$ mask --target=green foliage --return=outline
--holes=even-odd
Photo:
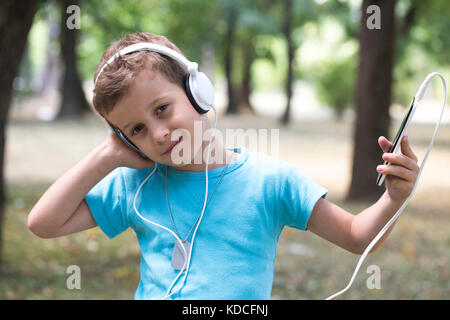
[[[428,57],[440,64],[448,64],[450,60],[450,38],[449,34],[450,26],[450,2],[446,0],[430,0],[425,2],[421,1],[416,1],[419,5],[417,15],[417,21],[411,36],[412,36],[412,42],[416,42],[426,50]]]
[[[84,79],[92,79],[94,73],[101,56],[107,47],[113,42],[118,40],[126,34],[136,32],[145,31],[164,34],[168,31],[164,24],[162,17],[164,12],[163,1],[153,1],[137,0],[133,1],[119,0],[112,1],[104,0],[97,1],[85,1],[80,5],[81,13],[81,22],[80,39],[78,47],[78,54],[80,61],[79,65],[81,69],[81,73]]]
[[[159,17],[160,21],[164,24],[167,32],[166,36],[180,48],[186,56],[193,60],[201,62],[202,56],[202,50],[205,45],[216,45],[218,40],[216,28],[218,20],[219,13],[216,1],[190,0],[192,1],[176,0],[170,1],[161,1],[161,5],[164,9],[164,15]]]
[[[418,86],[427,74],[433,71],[439,71],[445,73],[446,66],[448,67],[450,59],[450,38],[447,31],[450,30],[450,19],[442,18],[450,15],[450,2],[443,0],[431,0],[426,2],[414,0],[404,0],[398,2],[396,9],[397,22],[397,32],[395,62],[394,70],[393,95],[392,103],[397,103],[404,106],[408,106]]]
[[[340,60],[329,60],[324,62],[320,67],[315,77],[317,81],[315,81],[318,97],[321,101],[334,110],[337,117],[341,117],[345,109],[352,107],[355,101],[356,65],[357,58],[355,56],[351,56]]]
[[[234,54],[234,83],[239,84],[246,65],[243,55],[246,50],[252,50],[253,61],[257,62],[252,68],[271,65],[277,74],[274,79],[282,86],[286,71],[286,59],[284,50],[280,50],[279,43],[283,41],[283,2],[270,0],[218,0],[214,1],[196,0],[158,0],[146,1],[108,0],[88,1],[84,0],[79,2],[81,10],[81,21],[80,40],[78,46],[79,68],[83,79],[91,79],[102,54],[109,44],[129,32],[146,31],[165,35],[171,40],[192,60],[202,62],[202,51],[205,45],[214,48],[216,72],[223,74],[223,63],[224,49],[228,44],[224,39],[230,18],[236,20],[235,41],[233,45]],[[448,35],[450,28],[450,3],[445,0],[430,0],[426,2],[415,0],[399,0],[396,9],[397,29],[393,95],[395,102],[406,102],[409,98],[411,88],[405,85],[405,81],[415,83],[413,76],[422,75],[432,67],[437,68],[448,65],[450,42]],[[314,40],[305,36],[305,27],[312,23],[320,27],[332,19],[338,23],[345,36],[339,40],[343,43],[350,39],[356,42],[360,21],[360,3],[331,0],[323,2],[315,1],[292,1],[293,34],[294,45],[301,51],[303,46]],[[59,2],[41,2],[30,37],[30,55],[28,61],[24,60],[21,74],[24,78],[37,77],[45,62],[45,50],[49,45],[57,48],[58,43],[49,43],[45,25],[47,18],[59,21]],[[330,52],[322,64],[328,68],[322,68],[323,80],[318,81],[321,99],[327,104],[350,105],[335,93],[323,93],[323,85],[333,81],[328,79],[350,79],[346,61],[330,56]],[[296,78],[308,77],[308,66],[296,60],[294,66]],[[255,77],[258,72],[254,72],[254,87],[265,87],[260,85],[265,79]],[[336,74],[340,69],[345,73],[340,78]],[[348,90],[348,98],[353,97]]]

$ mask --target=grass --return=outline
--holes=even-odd
[[[7,211],[4,223],[4,235],[0,289],[0,299],[132,299],[139,280],[140,251],[133,231],[128,230],[111,241],[97,228],[57,239],[39,239],[25,227],[28,212],[53,181],[87,154],[90,150],[104,139],[106,130],[96,118],[88,118],[82,121],[69,121],[58,123],[13,122],[9,125],[6,165],[6,175],[8,184]],[[450,276],[447,265],[450,254],[450,196],[450,188],[447,165],[450,153],[450,129],[441,128],[418,190],[388,239],[379,250],[369,256],[363,265],[351,289],[340,298],[349,299],[448,299],[450,291]],[[345,287],[351,276],[359,257],[343,250],[310,233],[286,228],[280,238],[272,294],[272,299],[323,299]],[[329,190],[328,199],[355,214],[371,204],[345,203],[341,201],[348,185],[351,159],[351,123],[309,122],[294,124],[281,130],[279,157],[296,164]],[[247,116],[238,118],[224,117],[218,124],[225,128],[239,127],[244,128],[277,128],[277,123]],[[69,290],[65,283],[70,275],[66,272],[69,265],[78,265],[81,271],[81,290]],[[422,125],[409,136],[415,142],[418,153],[424,152],[427,141],[421,137],[432,130],[431,126]],[[381,274],[381,289],[368,289],[366,283],[369,276],[366,268],[371,265],[379,266]],[[330,153],[334,155],[330,165]]]
[[[25,187],[12,185],[10,189],[9,196],[10,202],[5,227],[3,255],[2,280],[0,284],[0,298],[7,299],[131,299],[139,281],[139,249],[132,230],[127,231],[113,240],[109,240],[97,227],[80,233],[54,239],[39,239],[26,229],[26,221],[27,215],[33,204],[46,189],[48,185],[37,185]],[[81,290],[71,290],[67,288],[66,282],[71,273],[67,273],[68,267],[72,265],[80,266],[81,273]]]

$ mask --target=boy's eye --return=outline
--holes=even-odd
[[[133,136],[137,135],[142,130],[143,126],[142,124],[138,124],[132,129],[130,135]],[[165,111],[167,109],[168,105],[166,104],[167,105],[163,105],[157,108],[156,113],[158,115]]]
[[[164,105],[160,106],[158,109],[157,107],[156,113],[159,114],[163,112],[163,111],[167,109],[168,105]]]
[[[134,127],[131,132],[131,136],[137,135],[139,133],[143,126],[142,125],[138,125]]]

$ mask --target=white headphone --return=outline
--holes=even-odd
[[[165,46],[147,42],[141,42],[126,47],[122,49],[107,60],[100,70],[94,82],[94,86],[105,68],[118,58],[124,55],[144,50],[156,52],[167,56],[173,59],[182,65],[188,73],[185,79],[185,87],[186,93],[193,107],[201,114],[208,112],[211,108],[214,102],[214,89],[212,84],[208,77],[203,72],[199,72],[197,63],[189,61],[181,54]]]

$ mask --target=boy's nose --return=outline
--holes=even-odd
[[[170,143],[170,131],[167,127],[163,126],[159,126],[155,128],[154,128],[152,132],[153,132],[153,138],[155,142],[156,143],[160,145],[168,145],[166,144]]]

